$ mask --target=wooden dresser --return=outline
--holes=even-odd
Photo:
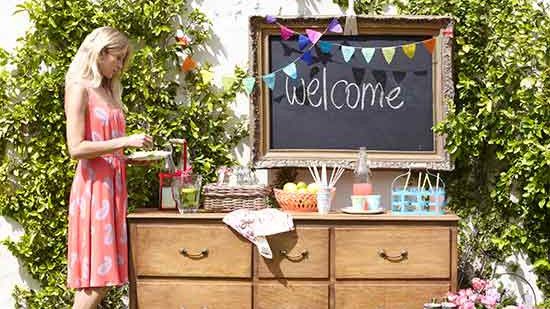
[[[222,222],[223,214],[195,214],[181,215],[175,212],[141,209],[128,216],[130,243],[131,276],[130,295],[131,308],[239,309],[254,308],[259,309],[386,308],[417,309],[433,297],[442,297],[450,290],[456,290],[457,274],[457,256],[456,241],[458,217],[454,215],[432,217],[380,215],[364,216],[337,214],[322,216],[315,213],[293,213],[296,230],[267,238],[274,255],[273,261],[261,257],[254,246]]]

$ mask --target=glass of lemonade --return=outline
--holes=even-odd
[[[178,204],[178,208],[180,213],[187,213],[196,212],[199,207],[200,201],[200,194],[202,182],[202,178],[201,175],[185,175],[180,177],[179,191],[179,195],[180,201]]]

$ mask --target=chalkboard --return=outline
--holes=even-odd
[[[354,54],[349,62],[345,61],[338,45],[361,47],[378,47],[399,46],[411,43],[417,43],[432,37],[423,36],[376,36],[362,35],[353,37],[331,36],[324,36],[323,40],[334,44],[330,54],[322,53],[317,46],[311,49],[314,63],[310,66],[301,60],[297,61],[297,79],[293,79],[285,74],[277,74],[275,86],[270,96],[271,149],[357,149],[361,146],[366,146],[370,150],[397,151],[434,151],[434,141],[432,129],[434,124],[432,80],[432,54],[419,43],[413,60],[403,53],[402,49],[397,48],[391,63],[387,63],[379,48],[368,64],[361,53],[360,48],[356,48]],[[296,39],[285,41],[279,36],[271,36],[269,40],[270,60],[270,69],[274,71],[285,66],[305,52],[299,49]]]
[[[257,86],[251,96],[251,119],[250,126],[253,163],[257,167],[264,168],[293,166],[300,167],[322,163],[353,168],[359,147],[367,146],[371,168],[427,168],[441,170],[454,169],[449,155],[445,150],[445,136],[434,133],[433,127],[445,119],[449,103],[454,99],[454,87],[452,69],[452,37],[453,19],[445,16],[357,16],[358,35],[324,33],[320,40],[333,45],[329,53],[320,51],[321,43],[301,49],[296,34],[288,40],[282,40],[280,32],[282,25],[304,35],[309,30],[323,32],[334,17],[293,17],[277,18],[277,23],[268,24],[263,16],[251,16],[250,21],[250,49],[251,75],[258,77]],[[355,47],[353,57],[346,63],[341,46]],[[282,70],[291,63],[296,63],[296,79],[291,77]],[[393,58],[389,62],[383,55],[383,47],[395,47]],[[373,57],[367,62],[361,48],[376,48]],[[415,43],[414,55],[406,55],[403,46]],[[308,64],[300,58],[308,49],[312,56],[312,63]],[[424,43],[428,41],[435,43],[430,51]],[[346,17],[336,17],[343,26]],[[269,84],[269,76],[274,76],[274,85]]]

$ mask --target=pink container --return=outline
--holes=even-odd
[[[371,195],[373,191],[373,188],[371,183],[355,183],[357,184],[353,184],[353,195]]]

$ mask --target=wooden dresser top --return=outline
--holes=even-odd
[[[346,214],[338,212],[329,213],[328,215],[321,215],[316,212],[289,212],[295,221],[378,221],[423,222],[444,222],[456,224],[460,218],[453,213],[437,216],[411,215],[393,215],[389,213],[374,215],[366,215]],[[155,208],[138,208],[127,216],[130,221],[135,219],[139,220],[144,219],[164,219],[199,220],[221,220],[227,213],[210,213],[204,212],[185,214],[181,214],[175,210],[159,210]]]

